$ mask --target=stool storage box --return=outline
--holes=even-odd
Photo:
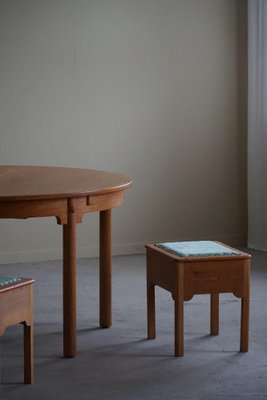
[[[0,337],[4,334],[6,328],[15,324],[22,323],[24,326],[24,383],[30,384],[33,383],[33,285],[34,281],[31,279],[10,277],[6,276],[0,276]]]
[[[249,322],[249,291],[250,269],[250,255],[220,243],[212,241],[189,241],[187,242],[169,242],[146,245],[147,273],[147,309],[148,339],[154,339],[156,335],[155,314],[155,285],[163,288],[170,292],[174,301],[175,331],[175,356],[184,356],[184,301],[189,301],[195,294],[209,294],[211,299],[210,314],[210,335],[219,335],[219,293],[232,293],[241,300],[241,319],[240,342],[240,352],[248,352]]]

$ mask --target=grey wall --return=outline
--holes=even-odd
[[[143,251],[143,243],[156,240],[217,239],[230,243],[244,242],[246,230],[244,164],[244,136],[240,120],[239,93],[239,78],[237,1],[233,0],[10,0],[0,0],[0,163],[5,164],[69,166],[109,170],[132,176],[135,185],[127,192],[125,204],[114,211],[113,240],[115,254]],[[54,219],[20,221],[0,220],[0,262],[48,259],[61,257],[61,229]],[[79,226],[79,256],[97,255],[98,233],[98,217],[93,214],[85,216],[83,224]]]

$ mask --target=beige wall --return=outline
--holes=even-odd
[[[240,119],[238,69],[237,1],[232,0],[25,0],[0,0],[0,164],[49,165],[104,169],[124,173],[134,178],[134,186],[127,192],[125,204],[113,212],[113,238],[115,254],[143,251],[143,243],[156,240],[217,239],[230,243],[240,243],[244,241],[246,230],[244,163],[244,137]],[[0,262],[6,262],[57,258],[61,256],[61,228],[54,219],[20,221],[0,220]],[[98,221],[96,215],[87,215],[78,229],[79,257],[97,254]]]

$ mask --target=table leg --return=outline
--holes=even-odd
[[[112,236],[112,219],[111,210],[105,210],[100,212],[100,276],[100,295],[99,293],[100,301],[100,325],[105,328],[111,327],[112,322],[112,281],[111,283],[112,275],[112,252],[111,248]]]
[[[63,351],[65,357],[75,357],[76,353],[76,220],[75,207],[73,199],[70,199],[68,203],[68,223],[63,226],[63,333],[63,338],[64,342]]]

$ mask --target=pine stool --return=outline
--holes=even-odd
[[[175,327],[175,356],[184,356],[184,301],[188,301],[196,294],[210,294],[211,303],[210,308],[210,335],[219,335],[219,293],[233,293],[236,297],[241,298],[241,319],[240,352],[248,352],[249,324],[249,291],[250,269],[250,255],[217,242],[209,241],[193,241],[189,242],[170,242],[146,245],[147,263],[147,307],[148,339],[156,338],[155,313],[155,285],[159,286],[170,292],[174,301]]]
[[[0,276],[0,337],[4,334],[6,328],[14,324],[23,323],[24,327],[24,383],[30,384],[33,383],[33,309],[32,305],[33,301],[33,280],[31,279],[6,277]]]

